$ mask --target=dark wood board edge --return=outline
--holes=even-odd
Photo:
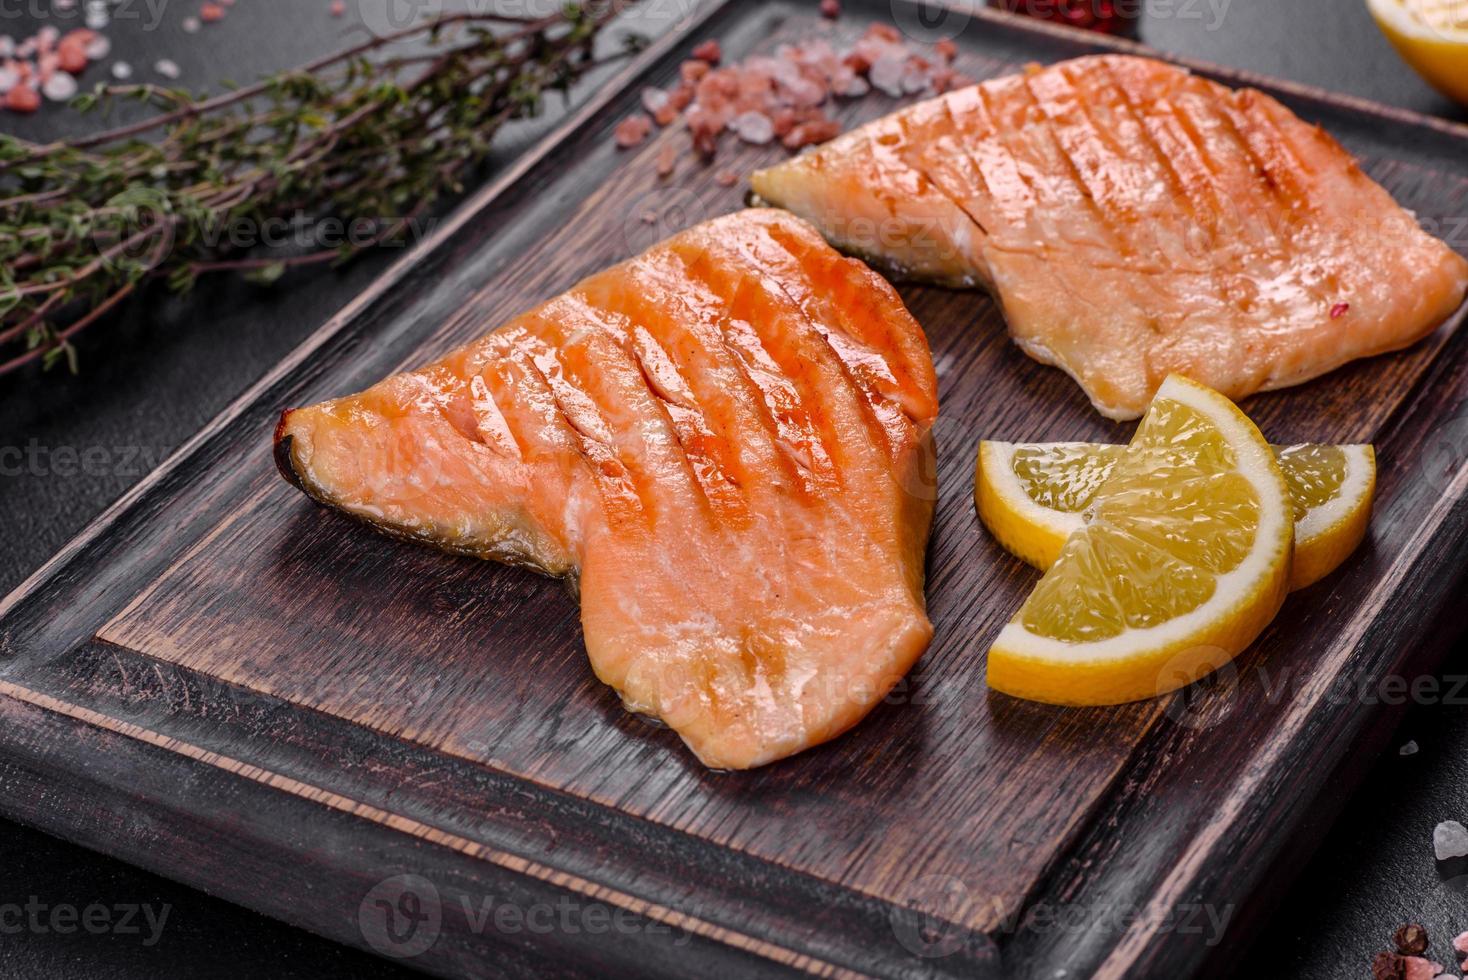
[[[1468,464],[1468,336],[1466,307],[1449,326],[1455,334],[1430,370],[1374,440],[1398,458],[1416,461],[1394,480],[1405,489],[1397,505],[1433,499],[1432,518],[1411,529],[1412,556],[1393,566],[1397,578],[1384,593],[1367,592],[1369,606],[1356,614],[1347,633],[1335,641],[1337,676],[1315,679],[1294,694],[1287,719],[1300,734],[1289,742],[1291,753],[1261,760],[1272,750],[1218,745],[1204,727],[1162,724],[1110,797],[1107,819],[1093,823],[1034,899],[1054,907],[1106,905],[1136,909],[1154,902],[1167,909],[1205,902],[1232,912],[1223,943],[1206,943],[1202,935],[1137,924],[1125,931],[1097,929],[1084,936],[1031,930],[1007,937],[1005,961],[1025,963],[1017,976],[1048,979],[1059,968],[1105,978],[1148,976],[1225,976],[1244,948],[1248,926],[1280,899],[1318,842],[1309,832],[1320,801],[1333,816],[1390,736],[1406,705],[1339,698],[1339,690],[1387,676],[1410,678],[1431,674],[1442,662],[1465,622],[1447,625],[1468,584]],[[1229,785],[1217,816],[1169,850],[1165,861],[1152,854],[1147,866],[1173,869],[1162,882],[1140,876],[1135,850],[1112,848],[1115,841],[1147,842],[1156,820],[1165,819],[1167,791],[1188,795],[1187,783],[1202,779]],[[1371,578],[1370,568],[1343,571],[1345,577]],[[1446,461],[1457,468],[1451,475],[1436,471]]]
[[[515,183],[508,173],[494,192],[487,188],[460,208],[453,219],[430,240],[395,265],[382,279],[308,340],[282,364],[245,393],[175,454],[155,475],[142,482],[64,550],[0,604],[0,616],[12,608],[21,596],[60,571],[87,541],[81,539],[100,535],[143,499],[151,488],[161,487],[165,472],[178,466],[210,438],[228,428],[230,422],[319,347],[348,327],[374,302],[382,298],[417,265],[420,250],[425,256],[451,238],[454,231],[493,203],[499,192]],[[977,16],[1003,20],[1007,29],[1062,35],[1069,43],[1078,40],[1075,32],[981,10]],[[1309,98],[1347,109],[1359,109],[1354,100],[1260,79],[1260,86]],[[1180,62],[1225,79],[1234,78],[1251,85],[1253,76],[1199,63]],[[1101,46],[1152,54],[1146,47],[1086,35],[1085,41]],[[1371,114],[1409,124],[1418,124],[1412,115],[1368,104]],[[1430,127],[1458,139],[1468,133],[1468,128],[1446,124]],[[559,130],[539,148],[547,153],[551,142],[566,136],[577,127],[569,126],[566,133]],[[608,101],[626,80],[621,78],[604,89]],[[719,2],[705,12],[704,23],[728,4]],[[684,38],[699,26],[698,22],[680,32]],[[524,164],[513,171],[521,176],[531,164]],[[576,116],[589,118],[593,113],[584,110]],[[634,77],[636,73],[631,69],[623,75]]]
[[[147,765],[161,746],[178,756],[190,783],[207,783],[224,797],[240,778],[340,813],[350,808],[362,821],[478,857],[538,880],[555,880],[576,893],[593,891],[619,907],[649,907],[658,921],[677,921],[682,931],[715,937],[735,949],[756,950],[773,963],[802,958],[810,972],[850,972],[887,977],[997,977],[998,948],[986,935],[942,925],[942,947],[956,954],[936,964],[920,955],[929,945],[914,938],[933,925],[923,911],[898,906],[565,792],[412,743],[392,741],[365,727],[100,641],[67,655],[63,682],[47,692],[0,679],[0,709],[7,698],[100,729],[139,765]],[[163,782],[152,802],[171,808],[187,808],[182,795]],[[113,763],[118,780],[128,767]]]
[[[25,735],[9,741],[0,768],[7,791],[6,816],[45,828],[64,820],[69,839],[338,941],[380,954],[412,948],[372,940],[358,923],[373,921],[366,905],[377,882],[398,875],[417,875],[434,886],[416,889],[421,901],[439,907],[441,928],[431,946],[411,956],[411,966],[447,976],[632,975],[684,977],[690,955],[725,976],[858,975],[627,897],[564,876],[531,874],[511,860],[494,860],[470,842],[399,821],[394,826],[362,817],[359,804],[302,784],[284,790],[273,774],[175,742],[144,739],[139,731],[121,732],[48,705],[9,695],[0,700],[0,722]],[[464,909],[480,913],[486,898],[533,916],[532,909],[556,909],[556,927],[477,928]],[[593,930],[592,917],[625,923],[612,942]],[[52,810],[63,797],[64,817]],[[570,926],[558,911],[570,907]],[[295,828],[286,840],[280,828]]]

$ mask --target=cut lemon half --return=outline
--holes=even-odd
[[[1250,420],[1227,397],[1174,374],[1163,383],[1137,431],[1085,508],[1082,526],[1069,536],[1058,558],[989,650],[988,681],[993,689],[1028,699],[1067,705],[1115,704],[1153,697],[1185,686],[1226,664],[1251,643],[1277,613],[1286,595],[1292,558],[1294,521],[1287,485],[1273,452]]]
[[[1379,27],[1404,60],[1429,82],[1445,94],[1461,103],[1468,104],[1468,0],[1367,0],[1367,5]]]
[[[981,521],[1007,550],[1041,570],[1048,569],[1059,556],[1069,536],[1085,524],[1083,512],[1128,447],[1089,443],[1020,444],[984,441],[979,448],[974,493]],[[1305,588],[1330,574],[1358,547],[1368,531],[1376,478],[1375,456],[1371,445],[1298,445],[1273,449],[1290,491],[1296,526],[1291,590]]]

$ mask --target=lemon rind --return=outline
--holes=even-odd
[[[1254,548],[1238,567],[1218,577],[1212,597],[1196,609],[1158,626],[1130,629],[1116,636],[1091,643],[1074,643],[1036,635],[1015,618],[1001,630],[990,651],[990,686],[1027,698],[1071,704],[1119,703],[1153,697],[1185,685],[1196,677],[1160,678],[1152,687],[1138,681],[1196,647],[1202,659],[1216,659],[1214,649],[1230,659],[1248,645],[1276,614],[1286,595],[1293,547],[1293,519],[1288,490],[1275,457],[1256,427],[1224,396],[1175,375],[1166,380],[1156,395],[1189,406],[1210,418],[1235,453],[1238,472],[1255,488],[1260,507]],[[1086,698],[1051,692],[1026,682],[1027,677],[1060,670],[1072,680],[1090,668],[1106,668],[1120,662],[1132,666],[1108,688],[1103,682]],[[1071,691],[1085,686],[1070,681],[1053,686]]]
[[[1020,444],[985,440],[979,447],[975,485],[976,504],[982,522],[1005,549],[1030,564],[1043,570],[1052,564],[1069,536],[1085,526],[1082,514],[1062,512],[1040,505],[1028,495],[1013,468],[1013,456]],[[1055,443],[1056,448],[1085,447],[1087,443]]]

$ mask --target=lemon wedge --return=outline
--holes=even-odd
[[[980,519],[1006,550],[1043,571],[1056,561],[1069,536],[1084,525],[1083,511],[1128,447],[1089,443],[1021,444],[985,441],[980,444],[975,478],[975,495]],[[1330,574],[1360,545],[1369,527],[1376,477],[1374,449],[1369,445],[1305,445],[1273,448],[1290,492],[1296,526],[1291,590],[1303,589]]]
[[[1084,508],[1080,527],[1069,535],[1057,559],[989,650],[988,681],[994,689],[1031,700],[1070,705],[1114,704],[1154,697],[1184,686],[1223,666],[1251,643],[1280,609],[1290,580],[1294,525],[1290,493],[1276,457],[1253,423],[1227,397],[1174,374],[1163,383],[1129,446],[1122,450]]]
[[[1367,0],[1367,5],[1379,27],[1404,60],[1436,88],[1461,103],[1468,104],[1468,0]]]

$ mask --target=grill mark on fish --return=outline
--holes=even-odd
[[[1184,98],[1173,104],[1179,124],[1195,145],[1214,177],[1210,185],[1219,199],[1221,214],[1241,214],[1235,228],[1249,233],[1251,245],[1275,259],[1287,259],[1289,252],[1289,242],[1269,216],[1275,213],[1268,204],[1277,199],[1265,183],[1257,180],[1249,182],[1242,192],[1245,196],[1241,199],[1239,191],[1226,184],[1226,176],[1240,174],[1240,168],[1219,157],[1212,147],[1208,132],[1214,132],[1231,147],[1243,166],[1257,166],[1233,124],[1223,117],[1209,83],[1189,76],[1182,84]]]
[[[578,293],[572,291],[557,301],[573,308],[585,318],[585,338],[559,348],[562,357],[579,349],[585,351],[589,360],[589,375],[607,377],[621,375],[636,379],[661,425],[656,432],[651,419],[639,423],[627,439],[619,439],[613,431],[611,442],[619,457],[635,460],[636,466],[624,464],[633,475],[646,508],[650,490],[667,481],[668,475],[656,464],[669,461],[682,472],[686,486],[703,509],[715,507],[707,487],[700,478],[698,465],[688,452],[673,416],[682,407],[662,397],[657,385],[650,382],[642,363],[620,334],[616,324],[607,323],[608,313],[590,304]],[[584,388],[579,388],[597,408],[604,423],[612,411],[632,408],[625,405],[605,406],[606,399]],[[662,445],[676,450],[668,460],[656,451]]]
[[[747,501],[739,491],[739,486],[725,471],[721,460],[707,449],[717,438],[687,379],[681,376],[668,353],[644,325],[596,304],[591,304],[613,327],[618,347],[638,372],[649,394],[664,414],[682,452],[683,459],[704,501],[725,519],[741,523],[748,517]]]
[[[833,465],[830,474],[839,487],[846,484],[845,469],[862,454],[862,445],[841,443],[837,440],[831,415],[837,411],[841,400],[850,402],[867,429],[873,442],[879,444],[885,437],[840,358],[822,333],[791,296],[777,277],[770,274],[742,240],[716,243],[722,255],[743,265],[750,274],[743,279],[744,289],[760,291],[771,307],[781,311],[780,321],[794,326],[794,346],[788,355],[802,364],[801,371],[788,370],[793,383],[799,391],[798,400],[807,403],[814,402],[819,412],[812,417],[812,429],[827,458],[833,461],[840,460],[846,465]],[[822,384],[829,375],[821,372],[822,365],[835,368],[837,384]],[[814,398],[810,395],[819,384],[823,395]]]
[[[629,472],[616,450],[611,434],[594,401],[564,379],[560,361],[556,351],[537,336],[527,332],[516,342],[526,357],[526,363],[550,392],[559,418],[572,433],[577,448],[605,503],[614,508],[641,513],[646,509]]]
[[[807,494],[817,494],[831,484],[832,465],[818,436],[811,427],[807,411],[803,409],[794,387],[784,376],[776,360],[770,355],[758,333],[747,321],[732,312],[732,297],[723,296],[711,278],[705,257],[684,257],[690,279],[711,291],[730,305],[720,326],[721,339],[750,386],[758,393],[775,427],[774,444],[794,468],[801,490]]]
[[[912,421],[903,411],[902,407],[884,394],[866,353],[859,342],[836,325],[814,315],[809,311],[807,302],[795,294],[785,278],[776,275],[771,278],[810,327],[824,342],[831,356],[839,366],[843,379],[867,410],[867,420],[880,438],[887,440],[895,455],[906,445],[911,445]],[[768,265],[760,261],[767,256],[753,254],[741,244],[740,252],[754,264]],[[885,361],[878,357],[882,372],[892,384],[896,383]]]
[[[826,341],[843,367],[851,384],[863,394],[895,453],[910,442],[919,417],[932,408],[901,396],[914,382],[908,365],[899,365],[900,349],[889,329],[880,337],[870,337],[871,331],[862,329],[862,323],[882,323],[875,315],[861,317],[869,311],[857,305],[843,302],[845,290],[835,296],[830,289],[818,294],[789,273],[801,266],[802,260],[797,250],[800,244],[788,232],[775,225],[761,227],[772,247],[784,255],[787,261],[775,264],[769,251],[762,251],[758,260],[767,262],[784,274],[778,277],[782,288]],[[843,265],[827,271],[832,275],[845,277],[851,267]],[[908,375],[904,381],[899,381],[898,372]],[[828,321],[822,312],[829,313],[832,319]]]
[[[733,453],[726,471],[739,466],[741,474],[729,473],[729,478],[738,486],[775,484],[802,492],[812,476],[807,468],[780,447],[781,431],[762,390],[750,376],[747,364],[725,337],[727,313],[715,296],[698,282],[681,256],[661,252],[656,259],[640,259],[628,269],[632,283],[648,282],[648,294],[655,293],[676,306],[672,312],[682,315],[660,317],[669,330],[676,330],[713,362],[716,372],[732,374],[733,385],[725,385],[717,378],[708,398],[728,401],[736,429],[719,433]],[[754,429],[737,425],[742,418],[752,422]],[[683,370],[691,387],[695,386],[691,373]],[[742,461],[747,454],[752,457],[746,467]]]

